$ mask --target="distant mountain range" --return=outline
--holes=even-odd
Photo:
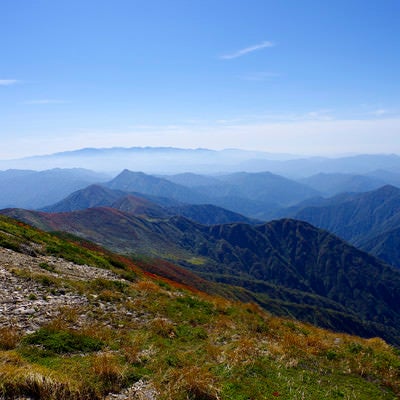
[[[206,204],[199,205],[187,204],[154,196],[126,192],[118,190],[109,189],[106,187],[98,185],[93,185],[75,192],[63,200],[51,206],[45,207],[41,211],[55,213],[77,211],[95,207],[109,207],[137,216],[144,216],[152,218],[166,218],[177,215],[181,215],[200,223],[209,224],[240,222],[255,223],[257,221],[239,214],[214,205]]]
[[[307,198],[317,196],[318,192],[302,184],[271,173],[240,173],[224,175],[217,178],[191,174],[189,179],[192,183],[188,187],[173,181],[182,177],[158,177],[138,172],[124,170],[112,180],[102,184],[103,190],[99,185],[91,186],[73,193],[55,204],[42,207],[42,211],[53,212],[73,211],[96,206],[112,206],[115,201],[125,195],[129,194],[144,198],[163,207],[175,207],[183,212],[183,206],[194,205],[211,205],[229,210],[233,213],[246,215],[248,223],[252,217],[264,221],[279,208],[293,204]],[[245,222],[246,218],[242,216],[240,220]],[[203,183],[196,186],[195,181]]]
[[[181,173],[190,171],[205,174],[223,173],[240,171],[253,172],[269,171],[273,173],[291,177],[305,177],[320,173],[340,173],[365,174],[379,169],[394,172],[400,171],[400,157],[396,155],[361,155],[336,158],[308,157],[284,154],[275,154],[256,151],[249,151],[234,149],[229,149],[217,151],[206,149],[187,149],[163,147],[133,147],[129,148],[107,148],[103,149],[91,148],[14,160],[0,160],[0,169],[28,169],[43,170],[56,167],[61,168],[69,168],[82,167],[98,171],[104,171],[114,174],[126,168],[132,170],[150,173],[165,174]]]
[[[6,160],[0,161],[0,169],[14,168],[23,169],[45,169],[57,167],[62,168],[70,168],[84,166],[93,170],[110,172],[114,174],[126,168],[133,170],[151,173],[174,173],[190,171],[205,173],[213,173],[221,171],[228,172],[235,171],[244,162],[252,164],[252,160],[275,160],[290,159],[294,155],[275,154],[256,151],[250,151],[234,149],[227,149],[218,151],[200,148],[194,149],[187,149],[167,147],[133,147],[129,148],[116,147],[112,148],[86,148],[77,150],[13,160]],[[256,167],[256,171],[261,170]]]
[[[395,266],[400,267],[399,235],[400,225],[400,189],[387,185],[366,193],[343,193],[325,199],[321,194],[352,187],[361,190],[381,184],[385,178],[395,182],[397,176],[395,172],[376,171],[370,176],[342,174],[319,174],[297,182],[269,172],[249,173],[245,172],[215,176],[208,176],[189,173],[166,176],[156,176],[125,170],[107,182],[107,176],[83,169],[55,169],[42,172],[13,170],[0,172],[0,207],[38,208],[47,212],[66,212],[82,210],[93,207],[109,207],[135,215],[156,218],[167,218],[173,216],[184,216],[196,222],[209,225],[236,222],[255,223],[275,218],[288,217],[307,221],[318,227],[326,229],[364,250]],[[97,179],[100,184],[86,186]],[[60,201],[47,205],[53,199]]]
[[[109,176],[84,169],[53,169],[43,171],[19,170],[0,171],[0,208],[15,207],[61,211],[69,211],[99,205],[112,205],[110,200],[99,201],[98,195],[89,191],[81,194],[81,196],[89,196],[87,201],[75,199],[77,205],[62,205],[63,200],[74,192],[87,187],[92,184],[100,184],[107,188],[142,197],[163,206],[180,206],[184,204],[212,204],[255,219],[268,220],[281,215],[280,210],[305,201],[313,201],[318,198],[351,190],[362,192],[393,183],[400,182],[400,177],[397,173],[380,170],[373,171],[368,175],[340,174],[319,174],[296,181],[270,172],[260,172],[254,173],[240,172],[210,176],[191,173],[156,176],[125,169],[111,180]],[[120,196],[113,193],[112,197],[115,201]]]
[[[400,298],[400,271],[384,264],[377,259],[349,245],[337,237],[303,222],[285,219],[257,226],[240,223],[207,226],[195,223],[183,217],[153,220],[149,218],[140,217],[110,208],[92,208],[80,211],[52,214],[22,210],[2,210],[3,214],[25,221],[45,230],[67,231],[126,254],[143,254],[161,257],[171,260],[209,280],[244,287],[260,304],[268,307],[277,314],[285,315],[289,314],[321,326],[366,336],[377,335],[400,344],[400,313],[398,309]]]

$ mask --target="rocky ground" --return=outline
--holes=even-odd
[[[83,322],[93,317],[93,308],[96,308],[105,315],[124,312],[142,323],[147,323],[145,315],[133,315],[130,310],[122,310],[112,303],[95,298],[89,298],[70,288],[60,287],[55,287],[51,283],[51,278],[62,278],[66,280],[87,281],[98,279],[115,280],[122,281],[117,275],[110,271],[92,267],[87,265],[78,265],[60,258],[42,255],[33,252],[19,253],[12,250],[0,247],[0,328],[11,326],[22,333],[29,333],[33,332],[43,325],[55,319],[63,308],[67,307],[82,311],[78,318],[76,323]],[[131,387],[120,393],[110,394],[105,398],[109,400],[126,400],[130,399],[149,400],[157,400],[157,393],[148,382],[140,380]],[[32,400],[25,397],[17,400]]]
[[[76,308],[87,305],[88,301],[86,297],[65,289],[55,289],[49,285],[50,281],[45,277],[60,277],[77,280],[88,280],[100,278],[111,279],[118,279],[112,272],[84,265],[77,265],[61,259],[50,256],[33,256],[15,252],[9,249],[0,248],[0,327],[13,326],[19,330],[28,333],[34,331],[47,322],[55,318],[61,307],[67,306]],[[36,279],[32,279],[31,275],[36,275]]]

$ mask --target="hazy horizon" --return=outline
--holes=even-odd
[[[303,158],[305,159],[312,158],[319,158],[334,159],[367,155],[388,156],[395,155],[400,157],[400,153],[392,152],[372,152],[366,153],[348,152],[333,154],[324,154],[322,153],[310,154],[275,152],[253,149],[243,149],[231,147],[216,149],[204,147],[189,147],[167,146],[119,146],[99,147],[87,146],[89,147],[84,147],[68,149],[62,149],[52,152],[40,152],[14,157],[10,156],[0,158],[0,161],[15,161],[33,158],[50,157],[60,155],[78,153],[88,151],[100,151],[123,150],[135,149],[148,150],[154,150],[158,149],[163,150],[178,150],[199,151],[203,150],[218,153],[222,153],[232,151],[239,151],[238,152],[259,154],[267,159],[276,160],[287,160]]]
[[[309,156],[336,156],[346,154],[400,153],[400,52],[398,39],[400,35],[400,3],[394,0],[382,1],[342,0],[331,2],[285,0],[281,2],[260,0],[238,1],[139,1],[117,0],[113,2],[87,0],[18,2],[6,0],[2,4],[2,61],[0,67],[0,159],[13,159],[91,147],[98,148],[138,146],[223,149],[232,148]]]

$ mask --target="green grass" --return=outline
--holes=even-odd
[[[47,271],[51,272],[55,272],[55,268],[54,266],[49,264],[45,262],[41,262],[40,264],[39,262],[39,267]]]
[[[62,233],[56,233],[50,234],[31,227],[25,224],[4,216],[0,216],[0,247],[8,248],[18,252],[24,251],[24,248],[30,248],[36,253],[56,256],[81,265],[88,265],[120,272],[121,274],[125,274],[129,280],[136,280],[136,275],[130,265],[119,256],[115,255],[96,246],[89,242],[79,239],[75,236]],[[40,267],[46,270],[52,270],[51,266],[45,263],[41,263]],[[32,244],[36,245],[32,249]]]

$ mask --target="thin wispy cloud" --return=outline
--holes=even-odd
[[[372,112],[371,113],[371,114],[379,117],[384,116],[388,114],[390,114],[390,110],[385,109],[381,108],[379,109],[377,109]]]
[[[324,121],[331,121],[335,119],[332,114],[332,110],[328,109],[324,109],[326,110],[321,110],[311,111],[305,114],[304,118],[305,120]]]
[[[34,100],[26,101],[22,104],[34,105],[38,105],[55,104],[65,104],[66,102],[66,101],[54,99],[37,99],[39,100]]]
[[[13,85],[18,83],[20,81],[13,79],[0,79],[0,86],[8,86]]]
[[[270,41],[263,41],[262,43],[250,46],[239,50],[233,53],[227,54],[220,56],[220,59],[222,59],[226,60],[238,58],[253,52],[261,50],[265,48],[274,47],[275,45],[276,44]]]

